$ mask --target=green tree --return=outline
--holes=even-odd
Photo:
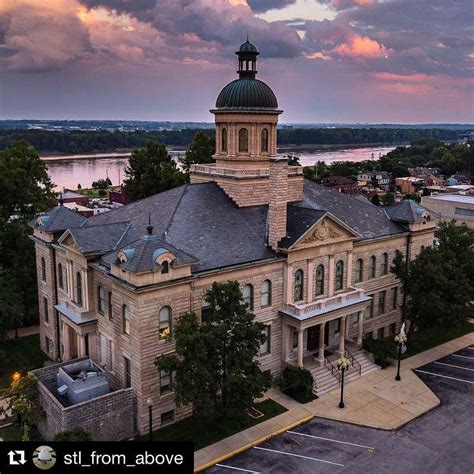
[[[214,161],[212,157],[215,152],[215,142],[214,138],[203,132],[198,132],[194,137],[191,143],[190,143],[184,156],[179,159],[184,172],[188,175],[191,164],[200,164],[213,163]]]
[[[91,435],[83,429],[78,427],[73,429],[57,433],[55,437],[54,436],[54,441],[74,441],[78,442],[85,441],[91,441]]]
[[[14,142],[10,148],[0,152],[0,205],[0,335],[8,329],[21,326],[26,322],[37,318],[37,289],[34,245],[30,238],[31,231],[26,222],[52,205],[54,197],[53,186],[48,175],[46,166],[40,159],[35,149],[25,142]]]
[[[286,157],[288,160],[288,165],[291,166],[301,166],[300,159],[300,158],[297,154],[293,153],[291,153],[286,156]]]
[[[401,280],[406,299],[406,317],[410,320],[413,327],[421,330],[434,327],[445,328],[464,323],[473,313],[474,287],[472,283],[474,279],[474,233],[465,226],[456,226],[454,222],[441,223],[436,235],[438,242],[436,246],[426,248],[407,264],[404,258],[398,252],[391,270]]]
[[[379,194],[374,194],[371,199],[372,204],[377,205],[375,206],[379,206],[380,204],[380,199],[378,195]]]
[[[2,394],[6,400],[6,404],[0,408],[0,414],[4,414],[10,412],[18,418],[23,432],[22,441],[29,441],[29,435],[30,427],[36,425],[40,420],[43,414],[39,400],[39,393],[37,387],[37,378],[29,374],[22,377],[17,381],[12,383],[9,389]]]
[[[166,149],[165,145],[153,141],[149,141],[145,148],[134,150],[129,160],[125,173],[126,177],[124,181],[128,200],[132,202],[162,192],[185,183],[186,179],[185,174],[178,170],[175,163]]]
[[[199,416],[208,417],[239,418],[271,384],[271,375],[263,372],[255,358],[258,354],[260,346],[265,342],[266,337],[263,333],[265,325],[254,321],[254,315],[243,300],[239,285],[236,281],[223,284],[214,283],[207,296],[210,307],[205,320],[200,326],[195,314],[185,314],[178,321],[173,337],[176,343],[176,355],[157,357],[156,364],[160,370],[169,370],[174,372],[176,400],[181,404],[193,404],[194,412]]]
[[[385,206],[389,206],[393,204],[394,204],[395,201],[394,194],[390,192],[387,192],[382,196],[380,200],[383,205]]]

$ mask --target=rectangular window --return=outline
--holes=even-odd
[[[172,391],[172,375],[170,371],[165,370],[161,370],[160,373],[160,394],[162,395],[168,393]]]
[[[365,338],[368,339],[373,339],[373,332],[371,331],[367,333],[366,332]]]
[[[352,316],[352,326],[357,326],[357,325],[359,321],[359,313],[354,313]]]
[[[122,312],[123,330],[123,334],[128,335],[130,334],[130,316],[129,309],[127,305],[123,305],[122,308]]]
[[[392,305],[392,309],[397,309],[398,305],[398,287],[394,287],[391,291],[392,292],[391,297]]]
[[[270,349],[271,343],[270,345],[271,339],[271,325],[268,325],[263,329],[262,334],[266,335],[266,340],[260,347],[260,355],[270,354]]]
[[[123,358],[124,364],[124,379],[126,388],[130,388],[131,386],[131,362],[129,358],[124,356]]]
[[[298,345],[298,331],[296,330],[294,330],[292,334],[292,349],[296,349]]]
[[[373,302],[374,295],[372,294],[370,295],[366,295],[371,298],[367,305],[366,316],[367,319],[372,318],[374,315],[374,300]]]
[[[110,290],[108,293],[108,314],[109,320],[112,320],[113,316],[113,310],[112,297],[112,293]]]
[[[395,336],[396,328],[396,323],[393,323],[389,325],[389,335],[391,336]]]
[[[48,305],[48,301],[46,297],[43,297],[43,302],[44,316],[44,320],[47,324],[49,321],[49,314]]]
[[[161,414],[161,426],[166,425],[171,423],[174,422],[175,414],[174,410],[170,410]]]
[[[337,334],[340,332],[341,324],[341,320],[340,318],[336,320],[335,324],[335,328],[334,333]]]
[[[114,361],[113,352],[113,345],[112,340],[108,339],[107,338],[106,347],[106,366],[108,370],[113,371],[113,359]]]
[[[378,315],[384,314],[385,312],[385,305],[386,295],[386,291],[382,291],[379,293],[378,308]]]
[[[52,354],[53,348],[53,342],[50,338],[46,336],[45,338],[46,350],[48,354]]]
[[[378,329],[377,334],[377,338],[379,339],[383,339],[385,336],[385,329],[386,328],[382,327]]]
[[[104,314],[105,310],[105,292],[103,287],[102,286],[98,286],[97,291],[97,295],[98,311],[100,314]]]

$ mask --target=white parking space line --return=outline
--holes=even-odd
[[[253,449],[261,450],[289,456],[310,460],[323,463],[337,466],[344,467],[344,464],[342,464],[317,458],[301,455],[287,452],[283,451],[275,450],[267,448],[259,447],[254,447]]]
[[[451,354],[452,357],[456,357],[465,359],[474,360],[474,357],[465,356],[456,354]]]
[[[242,468],[221,464],[216,464],[215,466],[221,467],[234,470],[245,472],[253,474],[260,474],[259,471],[255,471]]]
[[[471,381],[463,379],[457,378],[439,374],[426,371],[417,369],[415,369],[415,372],[427,374],[439,377],[453,380],[457,381],[464,382],[471,384],[474,384],[474,381]]]
[[[339,440],[322,437],[314,435],[307,434],[294,431],[287,431],[287,433],[306,437],[322,440],[328,441],[336,443],[349,445],[366,449],[370,449],[373,450],[376,448],[369,446]]]
[[[474,372],[474,369],[470,368],[468,368],[451,364],[439,362],[435,361],[434,364],[451,367],[460,369]]]

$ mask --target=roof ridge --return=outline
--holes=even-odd
[[[131,227],[131,222],[129,221],[121,236],[118,240],[114,246],[112,250],[113,251],[117,248],[128,232]],[[92,225],[91,227],[93,227]]]
[[[171,214],[167,224],[163,233],[165,240],[166,244],[166,240],[169,228],[170,228],[173,221],[175,215],[178,209],[185,194],[187,193],[190,183],[186,183],[184,189],[175,205],[173,212]],[[200,184],[206,184],[204,183],[197,183]]]

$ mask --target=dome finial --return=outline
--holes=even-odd
[[[246,42],[242,43],[236,53],[238,56],[239,66],[238,73],[240,78],[247,78],[254,79],[257,73],[256,64],[259,53],[255,45],[250,43],[248,29]]]
[[[246,41],[249,42],[249,32],[247,28],[247,36]]]

